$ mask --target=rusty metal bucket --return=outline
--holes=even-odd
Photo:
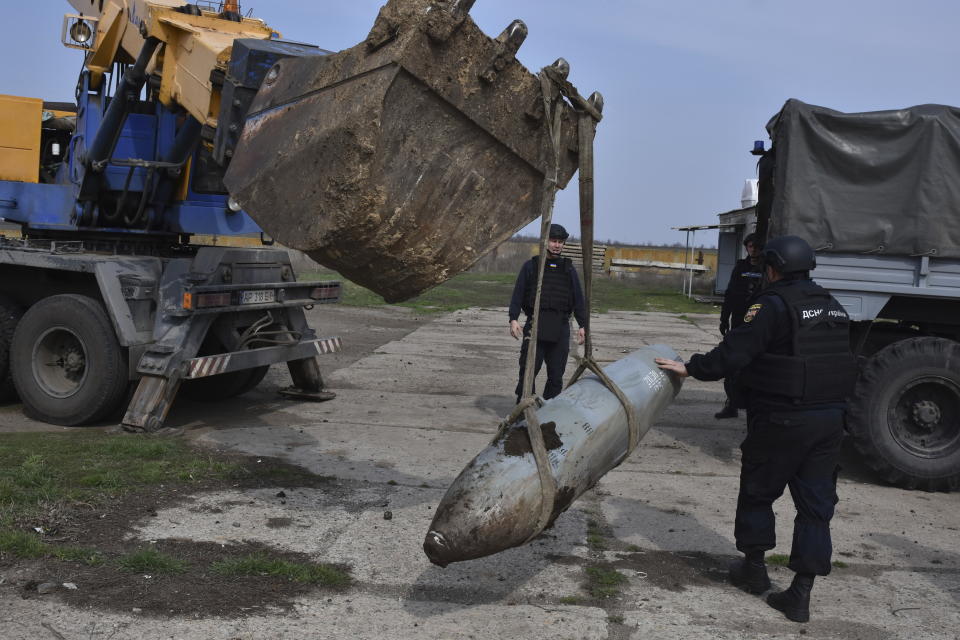
[[[407,299],[463,271],[540,214],[543,180],[552,154],[539,79],[513,57],[527,30],[520,21],[513,22],[497,40],[486,36],[466,14],[468,1],[392,0],[383,7],[366,42],[333,55],[283,60],[272,69],[255,99],[225,181],[235,199],[275,239],[394,302]],[[577,115],[563,100],[558,187],[565,187],[577,167]]]

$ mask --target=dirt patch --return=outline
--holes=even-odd
[[[674,592],[683,591],[690,585],[706,586],[726,582],[727,570],[732,558],[699,552],[645,551],[621,554],[618,560],[612,563],[615,568],[626,571],[628,577],[632,571],[659,587]]]
[[[292,526],[293,520],[290,518],[283,517],[279,518],[268,518],[266,527],[274,529],[285,528]]]
[[[241,460],[248,471],[238,483],[236,478],[206,482],[201,486],[167,485],[144,490],[104,505],[77,505],[51,516],[44,524],[45,542],[63,547],[78,547],[98,552],[103,561],[97,566],[51,558],[19,560],[10,556],[0,556],[0,570],[6,579],[2,588],[15,589],[22,598],[57,598],[79,607],[149,615],[200,617],[221,616],[233,617],[250,615],[270,610],[290,610],[298,596],[330,588],[269,575],[224,577],[211,569],[216,563],[260,553],[269,555],[273,559],[302,564],[312,562],[305,554],[283,551],[257,543],[227,544],[171,539],[148,541],[131,538],[134,523],[156,516],[158,511],[191,502],[191,492],[250,489],[276,486],[275,478],[282,475],[284,488],[309,487],[333,490],[330,478],[312,475],[278,461],[260,457]],[[146,549],[151,549],[180,561],[185,570],[181,573],[171,574],[126,571],[118,566],[119,558]],[[50,593],[41,594],[37,587],[56,584]],[[275,518],[269,527],[284,527],[283,518]],[[64,587],[64,583],[75,585],[76,589]]]

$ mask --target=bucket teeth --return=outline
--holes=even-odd
[[[433,0],[427,8],[427,34],[435,42],[444,42],[450,38],[467,17],[473,5],[476,0],[454,0],[448,3],[440,0]]]
[[[469,13],[476,0],[455,0],[452,4],[450,10],[455,15],[461,15]]]
[[[527,36],[528,30],[524,22],[515,19],[496,39],[499,51],[487,67],[479,76],[484,82],[491,83],[495,81],[499,73],[503,71],[511,61],[515,60],[515,55]]]
[[[588,99],[588,103],[599,113],[602,113],[604,106],[604,101],[603,97],[601,93],[595,90]]]
[[[568,76],[570,71],[570,67],[568,62],[563,58],[558,58],[552,65],[558,73],[562,79],[566,80]]]
[[[528,34],[528,28],[522,20],[516,19],[498,36],[497,40],[502,43],[505,51],[512,55],[515,55],[525,40]]]

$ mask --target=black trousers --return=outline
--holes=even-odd
[[[563,377],[569,353],[569,324],[566,324],[561,337],[556,341],[537,341],[536,355],[534,371],[534,378],[538,375],[543,365],[546,364],[547,370],[547,379],[543,394],[543,399],[549,399],[559,395],[563,387]],[[515,390],[518,404],[522,397],[523,387],[529,337],[524,336],[521,347],[519,362],[519,380]],[[536,384],[534,379],[533,390],[534,394],[536,390]]]
[[[736,548],[745,553],[761,550],[768,551],[776,546],[775,519],[772,506],[788,486],[797,512],[794,523],[792,547],[788,566],[795,572],[828,575],[831,568],[832,544],[829,525],[838,499],[836,489],[838,462],[844,430],[844,412],[838,408],[812,411],[766,412],[748,412],[748,435],[741,445],[742,459],[740,486],[735,523]]]

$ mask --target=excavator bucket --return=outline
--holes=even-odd
[[[523,22],[515,21],[496,39],[486,36],[467,14],[472,1],[391,0],[382,8],[366,42],[332,55],[284,59],[269,71],[253,103],[224,181],[235,199],[277,241],[308,254],[311,258],[394,302],[405,300],[465,270],[540,214],[544,178],[552,161],[552,149],[540,80],[517,61],[514,54],[527,33]],[[577,114],[568,103],[558,100],[562,123],[557,185],[563,189],[577,168]]]

